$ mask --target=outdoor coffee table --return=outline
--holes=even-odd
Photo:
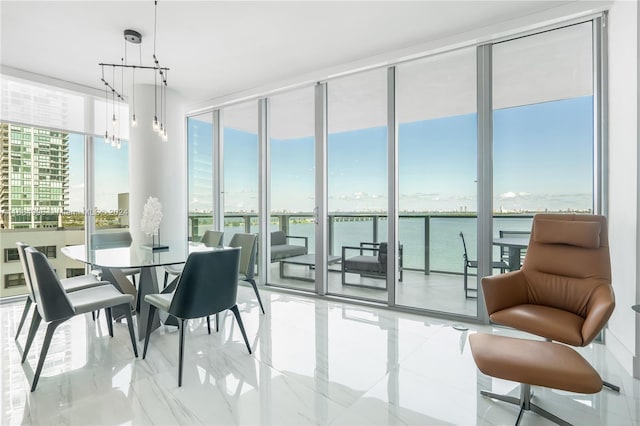
[[[306,254],[287,258],[280,260],[279,270],[280,272],[280,278],[287,278],[299,280],[304,281],[312,282],[316,281],[312,278],[288,275],[285,275],[284,270],[284,264],[304,265],[310,267],[312,270],[315,266],[315,254]],[[327,265],[336,264],[342,258],[339,256],[329,255],[327,259]]]

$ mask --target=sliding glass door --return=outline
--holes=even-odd
[[[474,47],[398,65],[396,69],[396,103],[398,126],[398,151],[399,235],[403,273],[396,292],[397,305],[465,315],[474,317],[477,313],[477,268],[469,267],[476,261],[477,233],[477,151],[476,76],[476,56]]]
[[[188,182],[188,237],[190,241],[200,241],[204,232],[214,227],[213,220],[213,120],[212,113],[209,112],[187,118]]]
[[[258,105],[256,100],[247,102],[227,107],[222,110],[223,144],[224,160],[223,158],[224,180],[221,201],[224,207],[224,242],[228,244],[235,233],[258,233],[258,122]]]
[[[271,251],[271,284],[284,287],[307,291],[315,291],[314,283],[315,273],[315,226],[313,212],[315,204],[315,182],[314,91],[312,86],[275,95],[269,101],[269,147],[271,163],[270,197]]]
[[[387,191],[388,180],[387,163],[387,69],[378,69],[348,77],[332,80],[328,84],[328,138],[327,153],[328,199],[328,220],[329,274],[327,293],[349,297],[379,301],[386,301],[388,297],[388,284],[386,279],[387,221],[388,202]]]
[[[493,260],[504,265],[504,271],[520,269],[530,234],[532,218],[535,213],[593,213],[594,199],[593,187],[594,173],[594,108],[592,58],[592,24],[588,22],[493,45],[493,204],[494,208],[493,231]]]

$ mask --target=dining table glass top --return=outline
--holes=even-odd
[[[152,250],[148,244],[139,244],[133,243],[129,246],[113,247],[87,250],[87,245],[76,245],[63,247],[61,250],[63,254],[70,258],[78,261],[96,266],[107,268],[137,268],[157,266],[164,266],[185,263],[189,253],[200,251],[211,251],[224,249],[229,247],[209,247],[201,243],[196,243],[190,242],[186,244],[182,241],[170,242],[166,244],[167,248],[159,250]]]

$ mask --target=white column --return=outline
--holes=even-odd
[[[138,125],[130,129],[129,154],[129,174],[130,196],[129,200],[130,228],[134,241],[139,242],[151,241],[141,230],[141,220],[144,205],[149,196],[157,197],[162,205],[163,217],[160,226],[160,241],[171,246],[178,245],[186,248],[187,234],[187,197],[186,192],[187,178],[186,157],[185,102],[180,96],[167,88],[167,106],[166,123],[168,140],[164,141],[152,128],[154,113],[154,85],[135,85],[135,112]],[[160,121],[160,98],[158,89],[157,106],[157,114]]]
[[[610,320],[606,341],[607,346],[627,371],[640,379],[640,316],[631,310],[631,304],[640,303],[640,198],[638,192],[640,188],[640,177],[638,173],[640,154],[638,149],[640,98],[638,94],[639,80],[639,35],[638,18],[640,10],[637,2],[616,1],[612,5],[609,16],[609,152],[609,237],[613,285],[617,303],[616,308]]]

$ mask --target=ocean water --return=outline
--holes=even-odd
[[[428,255],[429,269],[433,271],[455,272],[463,273],[463,247],[460,232],[464,234],[470,260],[477,258],[477,219],[473,217],[456,217],[438,216],[426,218],[422,217],[401,218],[399,224],[399,240],[403,247],[403,263],[405,268],[425,269],[425,251]],[[360,242],[374,242],[374,219],[368,218],[357,221],[334,221],[333,232],[332,253],[339,256],[343,246],[358,246]],[[493,230],[494,237],[498,237],[500,230],[530,231],[532,221],[532,217],[494,217]],[[289,235],[308,237],[310,252],[314,252],[315,236],[315,225],[311,223],[298,223],[294,220],[289,225]],[[378,218],[378,241],[386,241],[387,223],[386,218]],[[225,242],[228,242],[235,232],[244,232],[243,226],[226,226],[225,231]],[[425,250],[426,244],[425,227],[429,229],[428,245],[429,251]],[[494,246],[494,258],[499,258],[499,248]],[[280,229],[277,223],[272,223],[272,230]],[[257,226],[252,224],[251,232],[258,232]]]

